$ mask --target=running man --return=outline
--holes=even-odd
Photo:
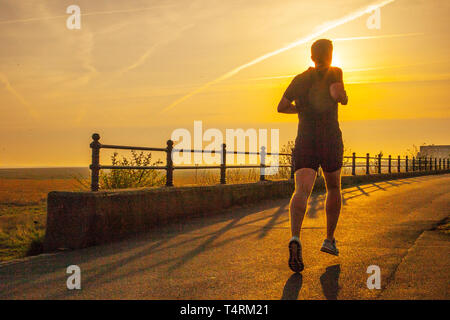
[[[334,234],[341,208],[341,170],[343,162],[343,145],[342,136],[338,121],[338,103],[346,105],[348,100],[343,83],[342,69],[335,67],[331,67],[333,46],[331,40],[321,39],[313,43],[311,50],[311,57],[315,65],[294,78],[284,94],[278,106],[278,113],[298,114],[299,122],[293,157],[295,174],[295,190],[292,196],[289,206],[292,238],[289,243],[289,266],[293,272],[301,272],[304,268],[300,238],[300,231],[307,206],[308,199],[314,185],[319,165],[322,168],[326,183],[327,193],[326,200],[327,234],[322,246],[321,251],[337,256],[339,254],[334,237]]]

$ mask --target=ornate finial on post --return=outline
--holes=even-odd
[[[166,186],[168,187],[172,187],[173,185],[173,172],[174,168],[173,167],[172,153],[173,147],[173,141],[171,140],[167,140],[166,159]]]
[[[100,156],[100,151],[101,145],[99,141],[100,137],[99,133],[94,133],[92,136],[93,141],[91,142],[90,147],[92,150],[92,161],[90,166],[91,172],[91,191],[98,191],[99,189],[99,184]]]

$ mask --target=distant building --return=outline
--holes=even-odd
[[[427,146],[420,146],[420,150],[417,155],[417,158],[423,158],[427,157],[438,158],[450,158],[450,145],[431,145]]]

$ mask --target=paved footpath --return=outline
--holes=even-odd
[[[334,257],[318,251],[325,235],[324,194],[313,194],[301,238],[304,250],[305,269],[301,275],[294,274],[287,268],[287,244],[289,237],[288,199],[263,202],[255,206],[235,208],[219,216],[193,220],[182,226],[172,226],[117,243],[55,254],[42,255],[0,265],[0,299],[81,299],[298,299],[415,299],[419,298],[450,299],[449,284],[450,236],[440,231],[432,231],[436,224],[448,216],[450,211],[450,174],[418,177],[370,184],[344,189],[344,205],[336,236],[341,257]],[[81,290],[69,291],[66,287],[66,267],[74,264],[81,268]],[[378,265],[381,270],[381,290],[369,290],[366,285],[368,275],[366,271],[369,265]]]

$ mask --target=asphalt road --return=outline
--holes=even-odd
[[[301,236],[305,266],[301,275],[292,273],[287,266],[289,233],[288,199],[263,202],[255,206],[234,208],[219,216],[206,219],[196,219],[184,225],[172,226],[117,243],[78,250],[37,256],[0,265],[0,298],[5,299],[240,299],[395,299],[437,298],[449,299],[449,235],[430,230],[450,213],[450,175],[427,176],[375,183],[344,189],[344,204],[336,235],[341,257],[335,257],[318,251],[325,236],[324,194],[313,194]],[[70,265],[78,265],[81,270],[81,290],[68,290],[66,268]],[[366,283],[369,276],[366,272],[369,265],[378,265],[381,271],[381,289],[368,290]]]

